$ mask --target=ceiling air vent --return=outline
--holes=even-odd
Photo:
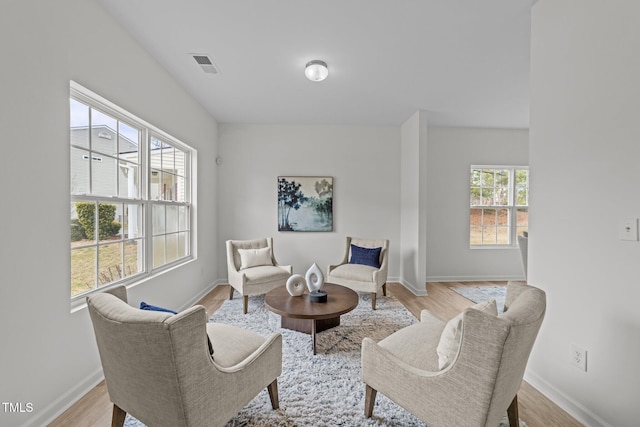
[[[219,72],[216,67],[211,60],[207,55],[199,54],[191,54],[195,60],[200,66],[205,73],[218,74]]]

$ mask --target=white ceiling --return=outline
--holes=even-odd
[[[244,123],[401,124],[419,109],[426,110],[430,126],[529,128],[529,55],[531,6],[536,0],[208,0],[98,0],[159,63],[221,123]],[[303,71],[304,65],[313,58],[328,62],[330,74],[325,81],[317,83],[306,80]],[[208,54],[220,71],[219,75],[205,74],[190,53]]]

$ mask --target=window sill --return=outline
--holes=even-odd
[[[520,248],[516,245],[470,245],[469,249],[474,250],[515,250]]]
[[[193,255],[167,265],[155,270],[151,273],[141,276],[137,276],[129,280],[125,280],[102,287],[97,291],[104,291],[117,286],[124,286],[129,289],[142,284],[148,281],[156,278],[168,272],[189,264],[196,260],[195,256]],[[72,314],[84,310],[87,306],[86,297],[95,293],[96,293],[96,290],[74,297],[70,302],[70,313]]]

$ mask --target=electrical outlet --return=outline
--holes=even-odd
[[[571,348],[571,364],[580,369],[586,372],[587,370],[587,351],[584,349],[572,343]]]

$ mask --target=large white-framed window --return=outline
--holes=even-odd
[[[130,283],[187,261],[192,258],[192,183],[191,162],[196,152],[192,148],[132,114],[72,81],[70,87],[70,196],[71,272],[70,295],[73,302],[91,292],[120,283]]]
[[[507,166],[474,165],[470,166],[470,210],[469,229],[470,247],[475,248],[510,247],[516,245],[516,236],[528,231],[529,169],[525,166]]]

